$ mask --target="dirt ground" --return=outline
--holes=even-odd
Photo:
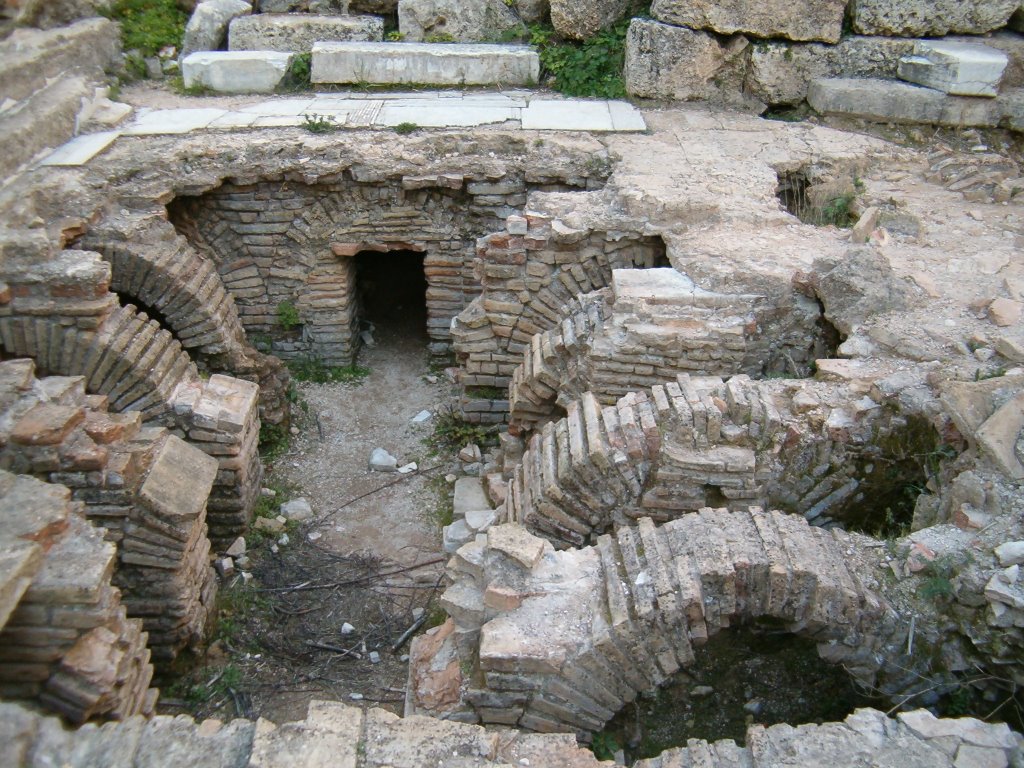
[[[253,534],[247,537],[250,581],[236,574],[221,585],[219,618],[210,652],[177,681],[166,681],[161,701],[164,711],[225,718],[261,716],[279,722],[303,718],[310,698],[333,699],[384,706],[400,714],[404,698],[407,642],[393,651],[393,643],[422,616],[419,632],[439,620],[436,599],[445,557],[441,549],[438,507],[443,508],[453,486],[443,478],[455,467],[448,457],[432,456],[426,442],[434,422],[414,426],[410,420],[424,409],[436,414],[451,400],[451,381],[443,371],[431,372],[422,325],[414,316],[410,322],[374,328],[375,347],[362,350],[358,363],[370,372],[360,383],[296,383],[298,400],[290,449],[268,465],[264,486],[276,494],[260,506],[275,513],[280,500],[305,497],[314,511],[314,519],[288,527],[286,544],[277,536]],[[407,474],[370,472],[368,466],[369,453],[380,446],[405,465],[415,461],[418,469]]]

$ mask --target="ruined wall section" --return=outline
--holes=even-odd
[[[641,691],[652,690],[693,661],[693,648],[731,626],[770,618],[792,632],[816,639],[829,660],[843,663],[855,677],[873,684],[890,674],[905,677],[896,648],[906,636],[907,622],[877,590],[883,572],[862,537],[813,527],[797,516],[753,510],[739,513],[706,509],[658,527],[645,517],[636,527],[623,527],[598,539],[595,547],[559,552],[515,524],[498,526],[459,550],[447,567],[451,585],[441,600],[455,623],[449,639],[465,670],[462,701],[481,721],[514,724],[537,731],[596,732]]]
[[[129,616],[143,620],[155,659],[171,661],[184,647],[198,645],[213,606],[216,584],[210,564],[206,506],[217,471],[217,461],[160,427],[143,427],[139,412],[109,413],[105,397],[86,394],[83,377],[34,377],[34,365],[29,359],[0,362],[0,446],[0,469],[30,475],[67,487],[87,518],[101,531],[103,539],[117,546],[117,563],[112,583],[122,590]]]
[[[217,540],[232,538],[246,529],[259,490],[262,471],[258,455],[259,420],[256,385],[221,375],[204,380],[174,335],[131,305],[121,307],[111,289],[111,267],[92,251],[52,250],[42,235],[5,240],[3,269],[0,273],[0,341],[6,354],[33,358],[42,373],[83,377],[86,392],[106,397],[110,410],[117,412],[137,411],[148,425],[167,427],[219,461],[220,466],[210,506],[212,533]]]
[[[618,230],[599,231],[574,227],[555,216],[529,211],[524,216],[512,215],[505,220],[504,231],[481,238],[477,245],[478,276],[484,293],[452,322],[453,346],[462,371],[460,382],[466,390],[461,405],[464,418],[473,422],[494,423],[507,419],[508,399],[476,396],[473,387],[502,388],[509,386],[516,368],[530,348],[533,336],[556,326],[564,319],[563,308],[580,296],[608,287],[614,269],[651,268],[667,264],[664,243],[659,237]]]
[[[551,417],[558,402],[591,390],[605,406],[633,390],[647,389],[680,374],[729,376],[742,373],[756,378],[785,375],[797,378],[808,375],[816,360],[834,352],[818,304],[795,293],[778,302],[764,295],[728,294],[706,291],[672,268],[642,270],[613,270],[612,283],[600,300],[596,294],[566,305],[562,322],[534,338],[513,375],[510,391],[510,427],[522,432]]]
[[[0,694],[4,699],[36,702],[78,724],[92,718],[117,719],[152,713],[157,691],[148,688],[153,673],[140,620],[127,618],[119,590],[111,582],[116,547],[82,516],[82,502],[73,501],[68,488],[0,470],[0,541],[6,554],[0,563],[1,600],[0,605]],[[9,367],[0,373],[6,385],[11,383]],[[5,737],[5,750],[11,744]]]
[[[249,338],[284,359],[315,357],[330,365],[349,365],[358,349],[359,311],[354,256],[361,252],[376,252],[385,260],[388,251],[407,250],[423,252],[426,281],[427,328],[433,354],[444,355],[450,350],[450,321],[480,292],[473,270],[472,257],[476,237],[498,228],[505,215],[526,202],[526,182],[511,176],[494,180],[466,178],[456,173],[358,183],[347,173],[336,180],[307,185],[296,182],[265,181],[245,186],[226,184],[199,197],[180,198],[170,207],[172,220],[187,237],[213,259],[228,291],[232,294]],[[301,327],[282,328],[278,307],[291,305],[298,311]]]

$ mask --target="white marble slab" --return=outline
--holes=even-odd
[[[153,110],[141,114],[127,127],[121,132],[125,135],[147,135],[182,134],[206,127],[215,120],[224,116],[228,111],[221,109],[208,108],[186,109]]]
[[[614,130],[612,118],[606,101],[581,101],[531,100],[530,104],[522,112],[522,128],[529,130],[558,130],[609,131]]]
[[[44,166],[81,166],[106,149],[121,135],[121,131],[106,131],[96,133],[81,135],[70,140],[58,148],[39,163]]]
[[[269,100],[243,107],[238,111],[249,113],[253,113],[263,116],[293,116],[302,114],[314,102],[313,98],[307,97],[303,98],[296,98]]]
[[[387,126],[393,126],[403,123],[412,123],[422,127],[469,127],[520,119],[521,109],[512,107],[467,106],[455,103],[450,106],[444,105],[428,105],[416,106],[385,103],[378,118],[378,123]]]

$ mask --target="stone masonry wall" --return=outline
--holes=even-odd
[[[3,270],[0,274],[0,342],[8,355],[31,357],[43,373],[84,377],[85,391],[105,397],[114,412],[138,411],[148,424],[168,427],[218,460],[221,466],[210,507],[214,538],[230,538],[242,532],[251,516],[262,473],[258,456],[259,419],[256,384],[221,375],[204,381],[178,339],[131,305],[119,306],[111,287],[111,267],[94,252],[71,250],[52,251],[44,239],[28,237],[5,241]]]
[[[613,270],[612,284],[602,297],[594,295],[568,305],[563,321],[534,339],[513,376],[510,392],[510,425],[517,430],[527,429],[553,415],[556,403],[591,390],[605,406],[632,390],[645,389],[683,373],[727,376],[742,373],[758,378],[768,375],[807,375],[815,360],[832,352],[817,303],[794,294],[792,306],[775,305],[764,296],[714,293],[702,290],[680,272],[667,268],[648,270]]]
[[[162,661],[172,660],[182,648],[199,643],[213,604],[216,583],[209,562],[210,546],[207,534],[206,505],[217,471],[217,461],[159,427],[143,427],[139,413],[108,414],[104,396],[86,395],[83,377],[50,377],[35,380],[32,360],[0,362],[0,469],[32,475],[70,489],[72,499],[84,505],[83,514],[103,532],[103,538],[117,546],[117,565],[112,582],[123,591],[129,616],[143,619],[154,657]]]
[[[111,583],[116,547],[82,516],[82,502],[73,501],[68,488],[0,470],[0,540],[4,553],[0,567],[0,695],[6,700],[32,701],[78,724],[92,718],[117,719],[152,713],[157,691],[148,688],[153,673],[140,620],[126,618],[120,591]],[[6,385],[12,384],[12,370],[6,367],[0,374]],[[5,756],[9,754],[10,740],[3,738]]]
[[[376,707],[366,710],[336,702],[312,701],[305,719],[278,725],[264,719],[196,722],[186,716],[162,716],[70,732],[55,721],[13,704],[0,705],[0,735],[10,747],[11,768],[29,768],[40,763],[66,764],[77,758],[83,765],[115,760],[118,765],[148,764],[155,756],[172,754],[183,764],[201,763],[212,768],[301,764],[313,768],[331,765],[346,768],[421,768],[428,765],[529,766],[536,768],[594,768],[607,765],[569,734],[535,734],[506,729],[499,730],[417,716],[401,718]],[[894,720],[872,709],[861,709],[841,723],[800,726],[751,726],[743,748],[728,739],[711,744],[699,739],[642,764],[642,768],[699,765],[711,768],[779,766],[795,755],[803,764],[853,768],[872,760],[914,768],[948,768],[968,764],[1006,765],[1020,759],[1021,748],[1006,724],[987,724],[972,718],[938,719],[923,709],[901,714]]]
[[[597,731],[640,691],[652,690],[693,660],[693,649],[728,627],[770,616],[791,631],[818,640],[823,658],[842,663],[859,680],[886,688],[888,677],[904,678],[910,662],[894,651],[906,637],[908,620],[875,591],[883,575],[861,536],[811,527],[801,517],[754,509],[744,512],[705,509],[657,528],[648,518],[598,538],[596,546],[559,552],[515,524],[498,526],[459,550],[447,567],[451,584],[441,600],[456,627],[449,637],[464,669],[462,702],[481,721],[516,725],[543,732],[571,730],[582,733]]]
[[[609,286],[614,269],[647,268],[665,265],[665,247],[660,238],[618,231],[597,231],[573,228],[558,218],[528,211],[525,217],[512,215],[505,221],[505,231],[482,238],[477,245],[478,268],[483,294],[458,316],[452,326],[453,345],[462,371],[461,383],[466,390],[462,405],[463,416],[474,422],[499,422],[507,419],[508,401],[502,398],[474,398],[472,387],[507,387],[535,335],[562,323],[561,309],[577,297]]]
[[[362,184],[346,173],[336,180],[307,185],[294,181],[267,181],[245,186],[226,184],[201,196],[177,199],[171,207],[172,220],[187,237],[214,260],[228,291],[232,294],[248,336],[283,358],[316,357],[331,365],[351,363],[358,348],[358,296],[353,258],[359,252],[376,252],[385,260],[389,250],[422,251],[427,282],[427,327],[433,354],[444,355],[450,350],[450,321],[480,292],[473,266],[474,242],[479,236],[499,228],[504,217],[526,203],[526,182],[510,175],[497,180],[467,178],[457,174],[405,178]],[[287,303],[297,310],[302,326],[291,330],[281,327],[277,309]]]

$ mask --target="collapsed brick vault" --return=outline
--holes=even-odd
[[[152,711],[149,658],[169,660],[201,636],[214,592],[207,551],[245,527],[261,475],[255,447],[261,418],[284,421],[287,377],[275,355],[350,362],[357,351],[360,313],[356,256],[404,251],[423,253],[430,348],[459,362],[465,415],[483,423],[509,420],[499,524],[464,545],[449,564],[448,626],[415,644],[408,709],[454,718],[589,735],[629,701],[691,663],[693,648],[733,625],[769,620],[818,641],[822,657],[894,696],[944,683],[976,664],[1021,683],[1021,590],[995,546],[1020,537],[1020,373],[975,381],[976,356],[906,331],[935,311],[959,318],[960,305],[924,308],[895,251],[851,246],[834,232],[797,224],[774,198],[778,174],[813,161],[842,167],[893,155],[882,143],[810,127],[774,125],[688,112],[652,117],[652,135],[627,137],[545,136],[539,143],[500,131],[438,132],[383,149],[365,135],[138,138],[84,168],[30,172],[0,193],[6,215],[0,295],[0,465],[4,504],[27,518],[7,531],[0,658],[3,697],[39,701],[76,722]],[[886,577],[895,566],[914,585],[909,560],[844,527],[858,524],[886,487],[876,479],[907,452],[925,454],[917,475],[888,481],[925,487],[912,507],[914,534],[892,547],[976,558],[958,577],[949,614]],[[313,709],[301,738],[340,738],[357,715]],[[279,736],[236,725],[238,754],[268,748]],[[278,307],[294,304],[302,327],[283,328]],[[448,723],[451,733],[487,740],[479,727]],[[58,563],[82,563],[64,581]],[[402,728],[372,719],[394,740]],[[205,739],[182,725],[183,740]],[[750,142],[766,149],[753,161]]]

